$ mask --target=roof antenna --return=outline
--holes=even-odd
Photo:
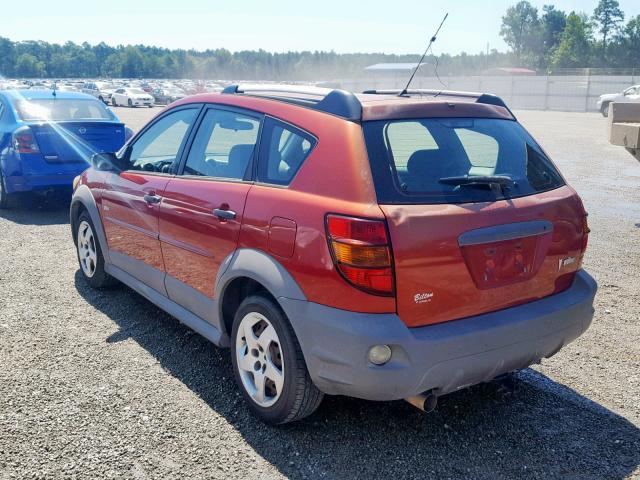
[[[431,48],[433,43],[435,42],[440,31],[449,14],[450,13],[446,13],[441,23],[435,33],[431,38],[429,43],[426,49],[416,67],[405,87],[399,94],[398,96],[402,96],[407,95],[409,87],[414,77],[424,60],[424,59]]]

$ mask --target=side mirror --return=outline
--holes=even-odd
[[[93,167],[100,171],[120,172],[127,169],[128,163],[126,159],[127,155],[120,159],[115,153],[105,153],[97,153],[92,156],[91,163]]]

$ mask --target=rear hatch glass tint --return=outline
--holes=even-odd
[[[115,115],[100,101],[93,99],[64,99],[48,98],[46,99],[21,99],[15,102],[15,106],[18,117],[23,121],[29,122],[34,121],[80,121],[103,120],[117,121]]]
[[[532,138],[517,122],[510,120],[478,118],[431,118],[365,122],[363,128],[379,203],[390,204],[430,204],[484,202],[520,197],[552,190],[564,185],[564,181],[557,170]]]

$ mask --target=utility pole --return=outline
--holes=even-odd
[[[489,52],[490,46],[489,42],[487,42],[486,53],[486,64],[485,69],[488,69],[489,59]]]

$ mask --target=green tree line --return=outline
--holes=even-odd
[[[13,42],[9,39],[0,37],[0,75],[5,77],[50,78],[94,77],[117,78],[186,78],[219,79],[306,80],[330,79],[361,75],[365,67],[379,62],[417,62],[420,56],[416,54],[400,55],[368,53],[339,54],[334,52],[310,51],[273,53],[262,50],[231,52],[224,48],[204,51],[186,50],[173,50],[142,45],[112,46],[101,43],[97,45],[68,43],[61,45],[38,41]],[[509,64],[509,55],[494,50],[488,55],[443,55],[439,57],[439,73],[444,74],[464,74],[476,72],[489,66]],[[431,57],[426,60],[433,65],[435,59]]]
[[[557,9],[552,5],[545,5],[541,12],[528,1],[524,0],[508,8],[502,19],[501,36],[510,47],[514,63],[542,70],[548,70],[558,68],[640,68],[640,14],[625,22],[625,16],[617,0],[600,0],[590,16],[586,13],[573,11],[569,13]]]
[[[161,48],[142,45],[110,46],[103,43],[95,45],[68,42],[63,45],[37,41],[14,41],[0,36],[0,76],[36,78],[104,77],[109,78],[188,78],[221,79],[306,80],[329,79],[362,75],[365,66],[382,62],[417,62],[418,54],[403,55],[364,53],[343,54],[317,51],[273,53],[262,50],[232,52],[223,48],[199,51]],[[509,52],[490,51],[472,54],[430,56],[426,61],[432,68],[437,62],[439,75],[456,75],[477,74],[489,68],[512,66],[528,67],[541,71],[563,68],[607,67],[640,68],[640,15],[626,21],[617,0],[601,0],[591,15],[581,12],[565,12],[547,4],[540,11],[527,0],[523,0],[508,8],[502,19],[501,35],[510,48]]]

